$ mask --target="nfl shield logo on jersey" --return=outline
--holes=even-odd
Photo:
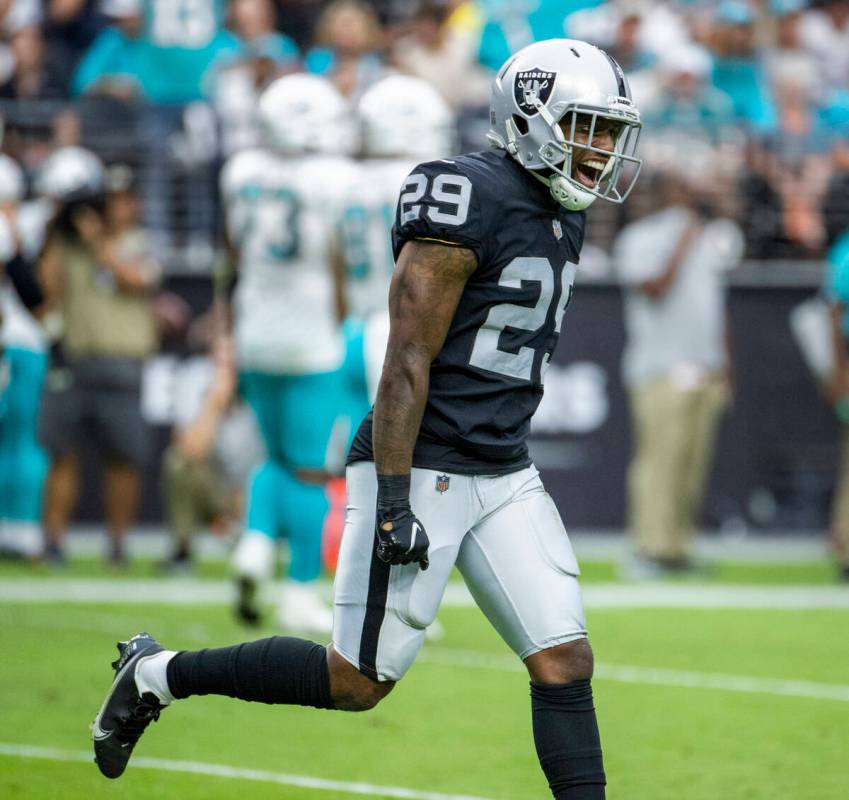
[[[450,477],[444,474],[441,474],[436,477],[436,481],[435,488],[440,494],[445,493],[449,489]]]
[[[554,236],[558,240],[562,239],[563,231],[561,223],[559,219],[554,219],[552,224]]]
[[[532,116],[538,113],[535,102],[538,98],[540,103],[544,105],[551,95],[556,77],[556,73],[542,70],[538,68],[518,72],[515,79],[514,90],[515,101],[518,108],[528,116]]]

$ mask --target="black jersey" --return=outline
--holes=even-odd
[[[526,441],[532,416],[542,397],[544,372],[559,335],[563,314],[569,299],[584,232],[585,213],[567,211],[555,203],[547,188],[510,157],[500,151],[487,151],[421,164],[409,175],[402,187],[392,234],[395,259],[408,240],[432,240],[463,246],[475,251],[479,265],[466,284],[442,349],[431,365],[428,398],[413,456],[413,466],[466,474],[500,474],[522,469],[530,463]],[[368,415],[358,430],[348,461],[372,460],[372,414]]]

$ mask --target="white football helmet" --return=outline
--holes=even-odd
[[[302,74],[292,74],[278,79],[265,89],[259,100],[258,109],[259,119],[266,145],[285,155],[295,155],[305,153],[338,154],[352,152],[355,146],[351,116],[347,102],[328,80],[314,75]]]
[[[47,159],[41,169],[36,182],[37,192],[51,200],[65,202],[97,195],[103,191],[105,172],[103,164],[95,154],[84,148],[76,146],[67,146],[54,151]]]
[[[556,201],[569,210],[583,210],[599,197],[618,203],[624,201],[636,181],[641,163],[635,154],[641,126],[639,113],[633,103],[627,80],[618,64],[602,50],[579,40],[553,39],[530,45],[508,59],[494,78],[491,92],[489,140],[493,146],[506,150],[538,179],[547,185]],[[601,118],[613,122],[613,150],[606,150],[591,145]],[[576,171],[575,151],[599,157],[582,159],[582,170]],[[576,128],[582,128],[582,141],[576,141]]]
[[[446,102],[435,88],[422,79],[399,74],[383,78],[372,86],[361,98],[358,107],[364,152],[369,157],[407,157],[418,160],[439,158],[450,155],[454,140],[454,117]]]
[[[0,154],[0,203],[9,204],[14,204],[20,202],[24,195],[24,177],[23,172],[15,160],[4,154]]]

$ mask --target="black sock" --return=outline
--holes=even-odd
[[[590,680],[582,680],[564,684],[531,684],[533,732],[539,761],[549,783],[553,796],[557,800],[603,800],[605,796],[605,778],[599,734]]]
[[[333,708],[325,647],[300,639],[288,637],[272,637],[257,641],[223,648],[178,653],[167,665],[167,680],[173,696],[179,699],[194,695],[219,694],[244,700],[276,704],[293,704],[328,709]]]

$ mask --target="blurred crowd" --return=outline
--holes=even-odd
[[[353,112],[377,85],[397,72],[417,78],[436,93],[426,108],[444,108],[456,151],[485,148],[489,81],[510,53],[538,39],[569,36],[596,43],[616,58],[627,74],[643,120],[643,175],[626,206],[598,203],[589,211],[589,242],[626,292],[625,380],[631,395],[635,439],[629,502],[638,548],[653,566],[686,564],[721,410],[729,404],[729,356],[724,345],[724,273],[743,260],[830,261],[826,337],[834,339],[830,366],[817,370],[827,396],[848,422],[849,242],[849,0],[575,0],[116,0],[0,0],[0,258],[17,291],[3,290],[3,356],[0,386],[0,546],[62,562],[62,538],[79,496],[80,450],[95,445],[104,455],[103,497],[112,563],[125,563],[124,537],[135,516],[152,439],[140,407],[144,363],[175,333],[197,364],[181,371],[169,417],[174,432],[162,463],[164,509],[175,540],[171,568],[190,563],[192,536],[205,525],[226,532],[240,529],[247,476],[264,457],[255,422],[241,400],[232,351],[213,339],[212,311],[189,324],[185,302],[160,290],[163,275],[195,272],[207,280],[222,253],[230,202],[219,189],[223,165],[266,142],[259,99],[278,77],[303,74],[323,77]],[[846,461],[835,526],[845,528],[840,561],[849,578],[849,465]],[[339,130],[338,154],[357,159],[375,155],[353,125]],[[35,286],[24,263],[37,263]],[[381,281],[366,306],[386,290]],[[342,220],[353,230],[359,217]]]
[[[327,76],[352,103],[381,76],[396,70],[422,78],[436,87],[457,116],[459,148],[478,147],[485,127],[489,77],[511,52],[535,40],[566,35],[591,41],[609,51],[626,70],[645,123],[644,154],[649,167],[686,169],[724,214],[746,222],[746,256],[755,259],[820,258],[845,230],[849,159],[849,0],[587,0],[565,3],[555,0],[229,0],[3,0],[0,4],[0,98],[7,98],[5,151],[32,170],[45,158],[50,146],[83,142],[108,159],[135,159],[142,172],[145,225],[156,234],[163,254],[179,253],[177,268],[201,268],[211,262],[210,242],[217,225],[213,177],[222,157],[257,143],[256,100],[263,87],[282,74],[300,71]],[[63,102],[73,98],[86,101],[70,107],[90,117],[75,125],[63,114],[45,119],[25,104],[35,101]],[[612,232],[626,221],[607,212],[590,231],[591,240],[608,250]],[[39,119],[50,130],[33,133]],[[631,207],[641,214],[639,197]]]

